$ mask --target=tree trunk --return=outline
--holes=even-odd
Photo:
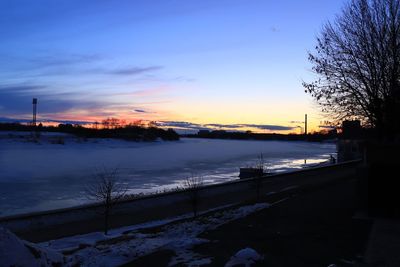
[[[109,216],[110,208],[108,207],[107,206],[105,210],[104,223],[104,234],[106,235],[108,234],[109,224]]]

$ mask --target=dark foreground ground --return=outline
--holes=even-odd
[[[235,253],[244,248],[249,247],[255,249],[258,253],[263,255],[264,259],[253,266],[330,266],[363,266],[363,258],[372,222],[368,220],[361,220],[353,218],[357,210],[355,187],[355,182],[350,180],[338,182],[320,187],[297,190],[262,199],[270,203],[276,203],[271,207],[263,210],[241,219],[226,224],[214,230],[204,233],[200,237],[210,240],[210,242],[193,247],[194,251],[206,257],[212,257],[212,262],[209,266],[224,266]],[[174,252],[164,249],[143,257],[124,266],[167,266],[174,255]]]

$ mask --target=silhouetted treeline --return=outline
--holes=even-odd
[[[30,126],[24,125],[17,123],[0,123],[0,130],[3,131],[32,131],[32,127]]]
[[[247,140],[267,140],[290,141],[304,141],[304,140],[316,142],[333,139],[337,137],[336,131],[332,131],[324,133],[316,133],[308,134],[307,136],[299,134],[287,134],[265,133],[239,132],[229,132],[221,130],[214,131],[201,131],[197,134],[192,134],[184,135],[185,137],[194,138],[226,139]]]
[[[80,125],[66,124],[60,124],[57,126],[45,126],[39,125],[37,126],[25,125],[17,123],[0,123],[0,131],[29,131],[58,132],[67,133],[86,138],[116,138],[137,141],[153,141],[159,138],[166,141],[179,140],[179,135],[172,129],[165,130],[157,127],[148,127],[133,125],[129,125],[118,127],[97,129],[84,127]]]

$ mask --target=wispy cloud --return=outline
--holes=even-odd
[[[278,28],[275,26],[271,26],[270,29],[270,31],[276,33],[274,32],[279,32],[280,31],[279,28]]]
[[[318,127],[322,129],[326,129],[331,130],[338,128],[336,126],[324,125],[319,125]]]
[[[17,84],[15,85],[0,85],[0,101],[3,107],[3,113],[10,114],[26,114],[31,112],[31,108],[32,98],[38,98],[39,100],[38,110],[42,113],[59,113],[74,109],[80,109],[84,108],[89,109],[103,104],[94,99],[90,100],[86,100],[82,98],[78,99],[74,93],[70,92],[59,92],[44,85],[22,84]],[[45,105],[41,105],[44,101]]]
[[[182,121],[162,121],[157,124],[163,127],[170,127],[174,128],[174,127],[182,129],[193,130],[233,130],[237,131],[238,130],[243,131],[248,129],[274,131],[288,131],[296,129],[298,127],[288,126],[276,125],[254,124],[219,124],[215,123],[209,124],[200,124]]]
[[[71,91],[61,92],[52,87],[49,87],[45,85],[24,83],[26,84],[0,85],[0,93],[1,115],[12,118],[17,117],[24,118],[29,118],[32,111],[32,98],[38,98],[38,107],[39,117],[44,118],[75,121],[73,120],[98,120],[103,118],[112,117],[123,118],[127,120],[134,120],[144,118],[154,121],[154,117],[161,117],[163,113],[153,108],[164,101],[141,101],[142,98],[136,97],[135,103],[124,97],[116,100],[112,98],[115,94],[103,95],[98,95],[88,91],[75,92]]]
[[[184,82],[188,82],[188,83],[196,81],[197,80],[193,78],[189,78],[184,76],[179,76],[172,79],[174,81]]]
[[[149,113],[149,112],[142,109],[134,109],[133,112],[140,113]]]
[[[31,77],[60,76],[77,75],[81,76],[96,75],[134,76],[149,74],[160,70],[165,67],[158,65],[138,66],[140,65],[127,65],[122,67],[111,58],[98,54],[67,54],[59,53],[55,54],[50,53],[37,56],[32,56],[28,58],[12,57],[12,56],[7,59],[13,63],[13,65],[6,68],[0,65],[0,69],[3,69],[7,72],[20,73],[20,76]]]
[[[279,131],[287,131],[295,129],[296,127],[289,126],[273,125],[248,124],[241,124],[241,126],[246,127],[258,129],[264,130]]]
[[[138,67],[132,66],[134,67],[118,68],[119,69],[104,70],[105,75],[106,74],[121,75],[129,75],[129,76],[152,72],[157,71],[163,69],[163,67],[161,66],[156,66],[142,67]]]
[[[177,127],[184,128],[197,129],[202,126],[199,124],[189,122],[179,121],[160,121],[156,123],[158,124],[156,125],[167,127]]]
[[[172,87],[164,86],[159,86],[161,87],[156,87],[138,90],[131,91],[125,92],[121,92],[105,93],[99,95],[101,96],[123,96],[130,97],[128,96],[141,97],[156,96],[174,90]]]
[[[194,133],[200,130],[210,130],[210,128],[203,126],[200,124],[193,123],[189,122],[179,121],[159,121],[155,124],[157,124],[157,126],[168,128],[172,128],[179,131],[186,131]]]
[[[73,124],[79,124],[83,125],[84,124],[93,123],[92,121],[74,120],[61,120],[53,119],[41,118],[37,121],[40,122],[47,122],[54,123]],[[28,123],[32,122],[32,119],[28,119],[16,117],[17,118],[5,117],[0,117],[0,122],[5,123],[16,123],[14,122],[21,123]]]
[[[104,57],[98,54],[71,54],[67,55],[49,55],[36,57],[27,61],[39,68],[45,68],[59,66],[65,66],[78,65],[98,62],[104,59]]]
[[[242,128],[242,126],[237,124],[204,124],[205,127],[216,128],[233,129]]]
[[[295,129],[297,127],[287,126],[275,125],[255,124],[206,124],[203,126],[215,128],[231,129],[250,128],[258,129],[262,130],[281,131],[286,131]]]
[[[3,94],[16,94],[14,95],[23,94],[27,94],[43,90],[47,88],[48,87],[44,85],[24,84],[11,84],[9,85],[0,85],[0,96]]]

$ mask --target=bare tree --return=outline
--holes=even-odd
[[[400,131],[400,122],[398,118],[400,114],[400,0],[351,0],[333,22],[325,24],[317,40],[317,45],[314,53],[309,53],[309,60],[313,65],[312,69],[318,76],[316,80],[310,83],[304,82],[303,85],[308,93],[310,93],[321,106],[323,111],[327,112],[338,121],[347,118],[356,118],[373,127],[382,135],[389,135]]]
[[[265,167],[265,163],[263,155],[263,153],[261,153],[257,156],[257,160],[256,165],[255,167],[260,170],[262,171],[260,172],[264,172]]]
[[[103,127],[103,129],[109,129],[110,125],[109,120],[107,119],[105,119],[101,121],[101,123]]]
[[[115,129],[119,127],[120,125],[120,120],[116,118],[112,118],[114,117],[106,119],[109,121],[109,124],[112,129]]]
[[[199,195],[198,193],[200,188],[204,185],[204,181],[203,177],[199,176],[192,175],[184,180],[184,188],[186,192],[187,192],[192,206],[194,217],[195,218],[197,217],[198,211],[199,199]]]
[[[120,183],[117,169],[108,170],[107,168],[103,167],[102,169],[96,172],[94,176],[94,183],[86,188],[86,194],[89,199],[97,201],[101,203],[103,208],[102,212],[104,216],[104,234],[108,234],[110,216],[115,203],[122,199],[126,195],[127,189],[122,183]]]
[[[259,170],[257,173],[257,175],[253,178],[254,182],[254,186],[256,190],[256,201],[258,202],[260,198],[262,185],[262,182],[265,169],[265,163],[263,155],[263,153],[260,153],[257,158],[257,162],[255,168]]]
[[[120,120],[116,118],[111,117],[103,120],[102,121],[103,128],[108,129],[115,129],[119,128],[122,124],[121,125],[121,120]],[[126,121],[123,122],[126,123]]]

